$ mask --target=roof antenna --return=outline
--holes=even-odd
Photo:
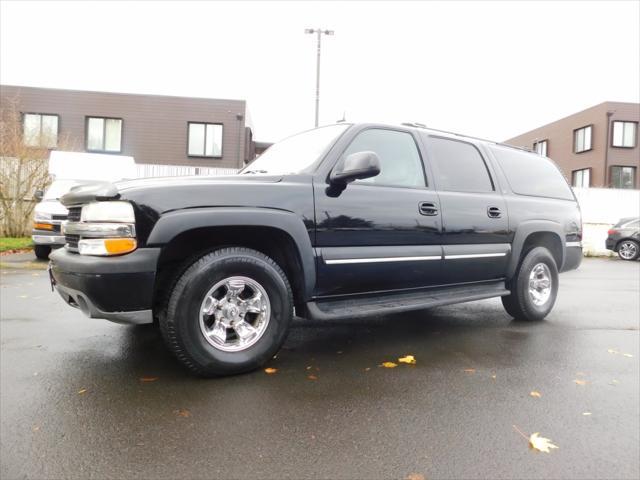
[[[346,122],[346,111],[343,111],[343,115],[341,119],[337,120],[337,123],[341,123]]]

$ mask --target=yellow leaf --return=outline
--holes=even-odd
[[[77,393],[79,394],[83,394],[87,392],[87,389],[83,388],[84,389],[80,389]]]
[[[191,416],[191,414],[189,410],[185,409],[179,409],[174,411],[174,412],[178,417],[182,417],[186,418]]]
[[[408,475],[405,480],[426,480],[426,478],[424,475],[417,473],[412,473]]]
[[[580,379],[575,379],[574,382],[575,383],[578,385],[579,385],[583,386],[587,384],[587,381]]]
[[[590,412],[583,412],[582,415],[585,416],[589,416],[593,414]]]
[[[269,367],[264,369],[264,372],[270,375],[273,374],[274,374],[278,371],[277,370],[276,368]]]
[[[140,382],[145,383],[155,382],[160,377],[156,377],[147,376],[139,378]]]
[[[32,429],[33,432],[35,432],[39,431],[40,427],[38,426],[33,426]]]
[[[628,353],[623,353],[622,355],[629,358],[633,358],[633,355]]]
[[[411,365],[416,364],[416,360],[414,356],[412,355],[407,355],[398,359],[398,362],[402,363],[411,364]]]
[[[546,453],[550,453],[550,449],[556,449],[560,448],[553,444],[551,440],[547,438],[539,436],[539,433],[533,433],[529,438],[529,443],[532,448],[539,451]]]
[[[472,368],[470,368],[462,370],[466,373],[470,373],[472,374],[476,372],[476,370]]]
[[[311,374],[310,376],[309,374],[307,378],[310,380],[314,380],[312,381],[318,380],[318,377],[315,375]]]
[[[608,349],[608,351],[607,349],[608,353],[613,354],[618,354],[619,352],[615,349]]]
[[[497,376],[498,375],[494,374],[490,376],[492,377],[491,378],[495,380],[497,377]]]
[[[530,394],[531,397],[541,398],[541,393],[537,391],[531,391]]]
[[[383,362],[380,366],[384,367],[385,368],[394,368],[398,366],[396,363],[387,361],[388,362]]]

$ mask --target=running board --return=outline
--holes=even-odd
[[[508,295],[510,291],[506,289],[504,281],[486,284],[449,287],[418,291],[388,294],[380,294],[373,296],[364,296],[350,297],[346,299],[319,299],[305,304],[310,318],[316,320],[329,320],[389,314],[473,301]]]

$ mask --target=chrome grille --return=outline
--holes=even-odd
[[[79,222],[81,219],[81,215],[82,207],[70,207],[68,213],[68,221],[73,222]]]

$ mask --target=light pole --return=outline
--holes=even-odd
[[[305,29],[305,34],[317,34],[317,57],[316,88],[315,111],[315,127],[318,127],[319,121],[319,100],[320,78],[320,67],[321,45],[321,35],[334,35],[334,30],[323,30],[319,28],[314,29]]]

